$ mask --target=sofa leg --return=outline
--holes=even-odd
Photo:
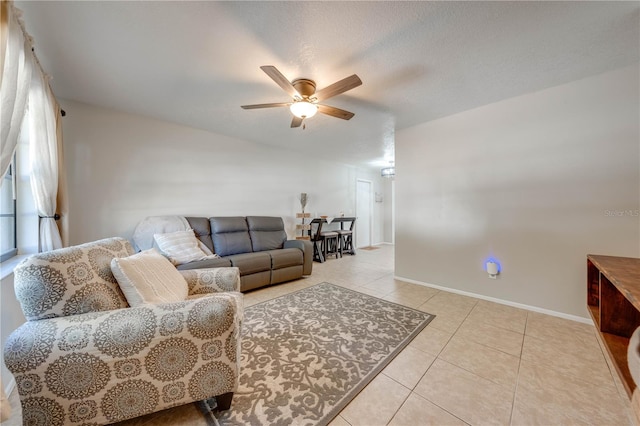
[[[217,410],[221,411],[225,411],[229,409],[230,409],[234,392],[230,392],[217,396],[216,395]]]

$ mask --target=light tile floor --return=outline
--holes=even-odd
[[[244,303],[248,306],[325,281],[438,315],[340,414],[330,426],[383,425],[578,425],[630,425],[629,402],[619,394],[592,326],[396,280],[393,277],[394,247],[386,245],[372,251],[359,250],[356,256],[345,255],[342,259],[331,259],[322,264],[314,263],[313,276],[246,294]],[[192,404],[124,422],[127,426],[160,424],[167,425],[205,424]],[[15,414],[2,426],[22,424],[15,391],[10,397]]]

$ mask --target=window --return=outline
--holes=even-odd
[[[3,182],[0,188],[0,262],[7,260],[17,254],[17,248],[16,199],[16,192],[15,153],[13,160],[5,176],[3,176]]]

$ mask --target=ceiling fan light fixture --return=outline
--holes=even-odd
[[[298,101],[291,104],[290,109],[291,113],[295,116],[299,118],[309,118],[313,116],[317,113],[318,109],[317,105],[307,101]]]
[[[381,176],[385,178],[391,178],[395,177],[395,167],[391,166],[391,167],[382,168],[381,171]]]
[[[354,74],[330,85],[316,92],[316,83],[312,80],[304,78],[300,78],[290,81],[275,67],[271,65],[267,65],[259,67],[289,95],[293,102],[270,103],[247,105],[242,105],[242,109],[256,109],[288,106],[294,117],[291,122],[291,128],[305,127],[304,123],[304,119],[312,117],[318,112],[322,114],[338,118],[344,120],[350,120],[354,115],[354,113],[334,107],[319,103],[352,89],[361,85],[362,83],[358,76]]]

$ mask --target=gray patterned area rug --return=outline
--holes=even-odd
[[[225,412],[215,412],[215,400],[200,402],[200,408],[210,425],[326,425],[427,325],[435,316],[329,283],[321,283],[308,288],[249,307],[245,310],[239,390],[235,393],[231,409]]]

